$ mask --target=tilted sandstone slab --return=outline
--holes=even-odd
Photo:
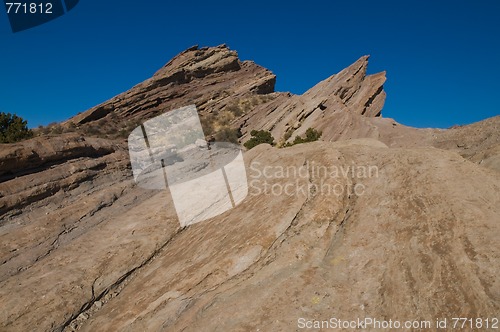
[[[256,128],[269,130],[276,139],[281,143],[293,141],[294,137],[303,135],[308,128],[322,129],[325,134],[330,137],[339,133],[342,128],[331,119],[340,113],[346,116],[380,117],[385,100],[385,93],[382,88],[385,81],[385,72],[367,76],[366,72],[368,63],[368,56],[363,56],[349,67],[319,83],[301,95],[284,95],[269,103],[257,107],[251,112],[243,117],[242,123],[243,141],[249,138],[248,132]]]
[[[299,190],[290,195],[261,191],[258,183],[254,183],[249,196],[240,206],[220,216],[184,229],[179,229],[168,193],[162,193],[124,208],[120,203],[105,208],[113,215],[74,238],[64,243],[23,271],[0,282],[0,298],[5,308],[1,314],[3,329],[15,331],[37,328],[43,330],[163,330],[170,331],[261,330],[284,331],[295,329],[299,318],[318,319],[361,317],[367,316],[401,320],[419,318],[433,321],[439,317],[470,316],[495,316],[500,308],[499,259],[496,237],[500,234],[500,179],[497,173],[465,160],[456,153],[437,149],[391,149],[374,140],[353,140],[336,143],[319,142],[282,149],[261,145],[245,155],[250,181],[266,181],[275,188],[291,183]],[[306,165],[348,167],[377,167],[373,173],[330,176],[310,168],[305,174],[291,172],[287,176],[277,175],[280,168],[297,169]],[[347,189],[335,193],[325,189],[327,185]],[[362,184],[363,190],[357,194],[346,190]],[[265,166],[274,176],[259,174]]]
[[[190,48],[176,56],[150,78],[127,91],[69,120],[77,125],[94,122],[104,118],[108,118],[113,114],[113,122],[135,119],[142,121],[169,110],[195,104],[200,112],[211,112],[215,109],[220,110],[242,98],[274,92],[274,86],[276,78],[270,71],[250,61],[240,61],[236,52],[231,50],[225,44],[217,47]]]
[[[23,208],[54,195],[58,192],[67,190],[77,187],[83,182],[89,181],[98,176],[115,171],[126,170],[128,162],[128,154],[122,143],[96,138],[85,138],[78,135],[70,134],[57,137],[39,137],[19,143],[4,145],[0,153],[0,222],[4,219],[6,214],[16,214]]]

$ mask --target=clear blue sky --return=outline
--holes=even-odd
[[[15,34],[11,32],[5,12],[0,10],[0,111],[15,113],[27,119],[31,127],[65,119],[106,100],[148,78],[176,54],[193,45],[212,46],[225,43],[238,52],[241,59],[249,59],[273,71],[278,77],[276,89],[300,94],[321,80],[341,70],[363,55],[371,54],[369,73],[387,70],[388,81],[385,86],[388,97],[382,116],[395,118],[398,122],[418,127],[447,127],[457,124],[466,124],[500,114],[500,0],[402,1],[270,1],[175,1],[81,0],[77,7],[62,17],[41,26]]]

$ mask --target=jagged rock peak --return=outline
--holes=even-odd
[[[237,52],[230,49],[224,44],[214,47],[207,47],[199,48],[197,45],[189,48],[176,56],[171,60],[162,68],[156,72],[153,78],[162,78],[176,76],[183,76],[185,80],[196,78],[201,78],[214,73],[236,71],[241,69],[240,63]]]
[[[272,72],[250,61],[240,61],[237,52],[230,49],[224,44],[214,47],[203,47],[193,46],[177,55],[150,78],[117,96],[78,115],[68,121],[78,125],[89,124],[107,117],[113,116],[121,121],[143,121],[162,112],[191,104],[195,104],[200,112],[213,108],[216,104],[218,109],[224,109],[228,105],[242,99],[274,92],[276,77]],[[112,123],[116,124],[117,120],[113,119]],[[117,130],[123,126],[117,125]]]
[[[304,135],[308,128],[315,128],[323,131],[323,139],[330,140],[338,140],[342,135],[358,127],[351,124],[355,119],[360,121],[359,128],[365,136],[372,126],[366,125],[364,118],[370,118],[381,117],[381,113],[386,97],[383,87],[386,79],[385,72],[378,73],[373,75],[366,75],[369,55],[361,57],[354,63],[337,74],[333,75],[322,81],[301,95],[282,96],[278,99],[274,100],[272,105],[264,105],[257,108],[243,119],[242,124],[243,141],[247,138],[250,131],[256,128],[263,128],[270,131],[274,137],[279,137],[278,141],[283,143],[293,141],[294,137]],[[360,134],[356,131],[355,136]],[[269,109],[273,110],[270,114]]]
[[[370,117],[375,117],[380,116],[385,100],[386,95],[382,88],[386,80],[386,71],[372,75],[366,75],[368,64],[369,54],[361,57],[354,63],[337,74],[331,76],[318,84],[306,92],[305,95],[311,97],[328,97],[335,96],[352,112]]]

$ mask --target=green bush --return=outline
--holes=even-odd
[[[292,143],[287,143],[283,146],[286,147],[293,146],[293,145],[311,142],[317,141],[321,137],[322,133],[321,131],[318,131],[313,128],[309,128],[306,130],[305,137],[303,138],[297,135]]]
[[[252,135],[251,139],[244,143],[244,146],[249,150],[258,145],[266,143],[267,144],[274,145],[274,139],[270,132],[268,131],[263,130],[255,131],[257,130],[252,130],[250,134]]]
[[[0,143],[12,143],[20,141],[29,138],[33,137],[33,133],[27,126],[27,121],[18,116],[14,114],[0,112]]]

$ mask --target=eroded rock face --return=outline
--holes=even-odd
[[[363,121],[361,117],[380,117],[386,95],[382,87],[386,79],[385,72],[367,76],[368,56],[363,56],[353,64],[339,73],[321,82],[300,96],[283,94],[272,102],[257,107],[243,118],[242,123],[243,140],[247,139],[250,131],[256,128],[262,128],[270,131],[277,140],[283,143],[291,141],[294,137],[303,135],[308,128],[321,129],[328,140],[341,132],[343,128],[335,124],[334,117],[355,117]]]
[[[14,249],[15,255],[2,265],[0,277],[0,297],[5,308],[0,314],[4,330],[22,330],[35,326],[40,330],[80,329],[86,331],[115,329],[124,330],[242,330],[248,329],[291,330],[297,328],[297,318],[326,319],[330,317],[390,317],[394,319],[409,319],[416,316],[431,320],[437,317],[463,315],[494,315],[498,313],[500,288],[497,277],[500,264],[496,239],[500,231],[500,179],[496,173],[464,160],[457,153],[435,149],[390,149],[374,140],[344,142],[320,142],[283,149],[260,146],[244,155],[248,167],[300,167],[305,164],[344,167],[355,165],[376,167],[377,171],[368,176],[344,177],[299,176],[259,178],[256,171],[250,171],[249,177],[277,186],[291,183],[308,188],[290,195],[254,190],[240,206],[220,216],[181,230],[178,226],[171,200],[165,191],[135,202],[129,195],[140,196],[139,188],[133,189],[85,222],[94,225],[83,230],[81,224],[59,237],[48,254],[25,266],[30,253],[44,247],[27,240],[39,237],[25,232],[27,227],[37,228],[46,225],[44,219],[30,217],[28,225],[7,224],[2,230],[3,257]],[[329,185],[352,189],[357,183],[364,186],[360,194],[339,191],[335,194],[319,187]],[[54,221],[55,214],[68,214],[64,223],[69,230],[77,219],[61,209],[51,212],[48,219]],[[26,245],[19,246],[20,239],[26,239]]]
[[[279,140],[292,139],[310,127],[323,131],[322,141],[280,149],[262,144],[244,154],[250,190],[249,196],[236,208],[204,222],[181,229],[168,191],[143,190],[133,183],[126,142],[87,137],[74,134],[37,138],[0,148],[0,331],[109,331],[217,331],[288,331],[298,329],[298,318],[315,319],[371,317],[397,320],[418,319],[434,321],[444,317],[498,317],[500,306],[500,257],[497,238],[500,234],[500,117],[449,130],[411,128],[382,117],[384,72],[366,77],[367,57],[363,57],[343,71],[319,83],[301,96],[273,92],[275,76],[252,62],[238,60],[236,53],[223,46],[213,48],[192,48],[175,57],[151,79],[71,120],[80,123],[91,123],[114,114],[116,120],[141,119],[194,102],[202,113],[226,108],[237,100],[271,92],[272,97],[252,106],[232,123],[246,133],[252,129],[268,129]],[[280,169],[296,170],[307,165],[335,167],[337,176],[310,168],[304,173],[279,173]],[[348,173],[354,167],[372,167],[372,173]],[[262,168],[279,171],[263,177]],[[276,189],[265,191],[265,183]]]
[[[16,177],[24,172],[33,173],[37,170],[50,167],[67,161],[73,159],[84,157],[100,157],[115,152],[118,145],[107,140],[95,138],[87,138],[77,135],[62,135],[59,137],[40,137],[22,142],[13,144],[3,144],[0,153],[0,169],[1,183],[7,179]]]
[[[380,117],[385,100],[385,93],[383,87],[385,80],[385,72],[367,76],[368,56],[363,56],[353,64],[339,73],[319,83],[301,96],[274,92],[276,78],[274,74],[250,61],[240,61],[236,53],[224,45],[216,47],[204,48],[193,47],[183,52],[171,60],[151,78],[139,84],[128,91],[69,120],[67,124],[72,123],[78,126],[87,125],[107,119],[110,125],[134,122],[139,123],[164,112],[189,105],[195,104],[202,118],[212,115],[219,119],[228,116],[220,112],[231,110],[228,127],[241,130],[243,142],[248,139],[248,134],[253,128],[270,130],[275,138],[282,142],[291,141],[296,135],[303,135],[308,127],[324,129],[325,137],[331,140],[340,133],[342,128],[328,126],[336,122],[331,118],[359,116],[365,118]],[[255,95],[263,98],[255,100]]]
[[[250,61],[240,61],[236,53],[224,45],[216,47],[204,48],[193,47],[181,53],[175,57],[149,79],[137,85],[128,91],[69,120],[78,125],[100,120],[113,114],[117,117],[113,121],[136,119],[142,121],[164,112],[189,105],[195,104],[200,112],[212,112],[214,108],[223,109],[229,104],[239,99],[258,94],[268,94],[274,92],[274,86],[276,78],[270,71]]]
[[[127,175],[128,154],[122,143],[96,138],[86,138],[76,135],[62,135],[58,137],[39,137],[20,143],[5,145],[0,152],[0,215],[2,219],[20,213],[26,207],[78,187],[85,183],[90,183],[96,178],[111,173],[117,172],[123,177]]]

